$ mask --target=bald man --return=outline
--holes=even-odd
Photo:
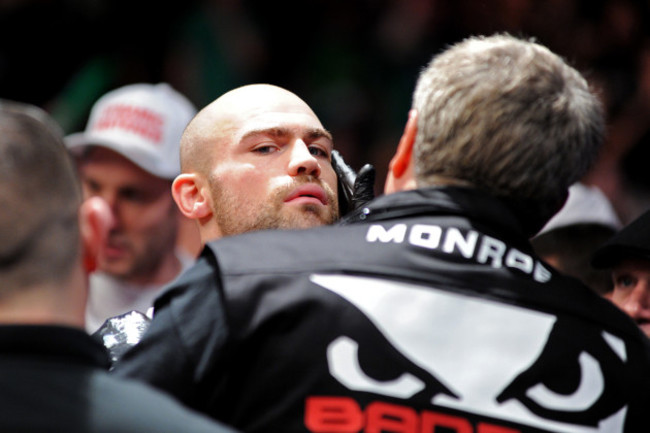
[[[339,216],[337,193],[337,178],[331,162],[333,143],[331,136],[308,105],[296,95],[280,87],[264,84],[252,84],[235,89],[223,95],[200,111],[188,125],[181,139],[181,174],[173,181],[172,191],[174,199],[183,214],[197,221],[202,242],[249,231],[278,228],[307,228],[334,222]]]
[[[333,149],[332,137],[309,106],[296,95],[282,88],[266,84],[254,84],[237,88],[223,95],[200,111],[188,124],[181,138],[180,149],[181,174],[176,177],[172,185],[173,197],[182,213],[198,223],[201,244],[226,236],[264,229],[276,229],[307,228],[332,223],[339,218],[337,176],[331,162]],[[110,349],[112,359],[116,360],[137,341],[148,325],[140,318],[128,313],[111,319],[98,332]]]

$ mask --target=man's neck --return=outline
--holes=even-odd
[[[119,279],[132,286],[141,286],[146,287],[162,285],[169,283],[182,271],[182,264],[175,252],[172,252],[165,256],[158,265],[154,271],[141,275],[136,275],[126,278],[113,277]]]
[[[70,286],[55,287],[45,285],[35,287],[21,288],[8,296],[0,298],[0,324],[60,325],[83,328],[84,324],[85,289],[76,289]]]

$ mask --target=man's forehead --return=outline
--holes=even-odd
[[[318,130],[322,132],[320,136],[331,138],[316,115],[307,104],[294,94],[272,86],[248,86],[229,93],[216,101],[208,108],[205,119],[209,122],[211,142],[216,139],[218,143],[227,144],[233,144],[240,143],[244,137],[249,137],[256,132],[278,130],[283,129],[289,131],[297,136],[304,137]]]
[[[317,118],[307,115],[302,115],[298,114],[290,115],[274,113],[267,113],[267,114],[250,118],[238,125],[238,132],[240,136],[246,135],[251,131],[277,130],[289,132],[301,135],[308,131],[326,131]]]
[[[230,112],[232,118],[238,119],[240,123],[277,123],[316,124],[322,127],[321,123],[313,111],[305,104],[299,100],[295,101],[291,100],[286,102],[276,101],[272,103],[262,104],[246,107],[239,107],[239,110],[234,110]]]
[[[233,122],[230,124],[231,130],[235,135],[235,141],[239,142],[243,138],[257,132],[267,131],[269,133],[276,133],[291,134],[300,137],[318,132],[331,139],[328,133],[315,115],[308,113],[268,112],[254,114],[238,122]]]
[[[294,94],[285,90],[272,86],[247,86],[237,89],[221,97],[212,104],[211,110],[216,118],[221,118],[241,123],[258,119],[263,119],[288,116],[296,116],[320,123],[314,112],[304,101]]]

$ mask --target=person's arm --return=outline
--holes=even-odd
[[[126,353],[115,365],[112,373],[118,376],[141,380],[169,393],[190,406],[196,393],[195,389],[197,368],[206,357],[211,357],[224,343],[227,337],[227,329],[224,311],[218,286],[219,282],[214,267],[206,257],[201,257],[161,298],[156,301],[154,317],[148,330],[140,342]]]

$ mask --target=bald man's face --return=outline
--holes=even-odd
[[[219,115],[218,132],[221,137],[213,148],[212,163],[208,178],[213,215],[220,232],[217,236],[226,236],[256,230],[275,228],[307,228],[331,223],[338,219],[337,178],[331,164],[332,138],[308,106],[293,94],[272,92],[268,94],[243,95],[226,105],[224,112]]]

